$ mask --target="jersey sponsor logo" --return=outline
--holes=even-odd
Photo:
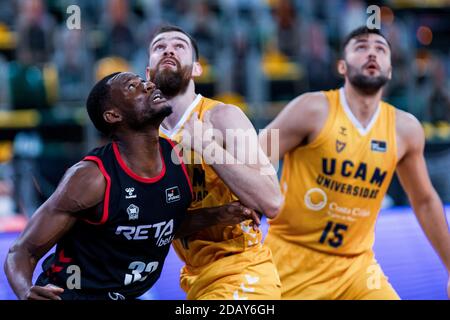
[[[387,151],[387,145],[386,141],[372,140],[371,141],[371,150],[377,152],[383,152],[383,153]]]
[[[346,143],[339,140],[336,140],[336,149],[337,153],[341,153],[344,149],[346,145]]]
[[[147,240],[153,234],[151,234],[154,230],[154,234],[153,236],[156,240],[156,245],[159,247],[170,244],[174,237],[174,224],[173,219],[168,221],[164,221],[154,224],[134,226],[118,226],[116,230],[115,234],[118,235],[122,234],[127,240]]]
[[[328,212],[327,212],[330,217],[334,219],[338,219],[350,222],[354,222],[359,218],[364,218],[370,216],[370,212],[368,209],[356,207],[352,208],[351,207],[347,207],[336,202],[330,202],[328,206]]]
[[[376,188],[367,188],[362,186],[345,183],[335,180],[329,178],[321,174],[319,174],[316,179],[316,183],[320,186],[327,189],[331,191],[337,192],[348,195],[368,199],[376,199],[380,193],[380,189]]]
[[[125,192],[128,194],[125,197],[125,199],[133,199],[137,197],[137,195],[135,194],[133,194],[135,190],[136,189],[132,187],[129,187],[125,188]]]
[[[329,159],[327,158],[322,158],[322,170],[323,174],[329,176],[333,176],[338,173],[343,177],[347,178],[351,178],[358,179],[362,181],[367,181],[371,184],[378,185],[376,186],[381,187],[387,175],[387,171],[384,171],[376,166],[373,170],[364,162],[356,163],[351,160],[347,160],[339,161],[334,158]]]
[[[180,192],[178,186],[174,186],[165,190],[166,196],[166,202],[169,203],[175,202],[180,200],[181,198]]]
[[[133,204],[130,204],[127,209],[126,208],[129,218],[129,220],[137,220],[139,216],[139,207]]]
[[[323,209],[326,205],[328,200],[327,195],[322,189],[318,188],[313,188],[308,190],[305,194],[304,199],[305,204],[308,209],[315,211],[319,211]]]

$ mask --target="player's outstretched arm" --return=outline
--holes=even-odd
[[[32,281],[32,276],[37,263],[74,224],[80,211],[94,206],[101,202],[105,191],[106,183],[99,169],[91,162],[84,161],[78,163],[69,169],[53,194],[32,216],[25,229],[9,250],[4,266],[6,276],[13,290],[19,299],[28,299],[39,300],[58,299],[64,289],[49,285],[45,287],[33,286]]]
[[[180,238],[188,236],[201,230],[214,225],[234,225],[246,220],[252,219],[254,228],[257,228],[260,224],[260,216],[255,211],[248,208],[237,202],[233,202],[220,206],[190,210],[180,229],[177,233],[176,238]]]
[[[398,112],[397,118],[397,131],[399,152],[401,157],[397,166],[397,174],[404,189],[407,194],[413,209],[420,224],[430,242],[442,260],[449,274],[450,274],[450,235],[442,203],[436,191],[432,185],[428,174],[423,154],[425,141],[423,130],[419,122],[410,115],[402,112]],[[448,294],[450,299],[450,280],[448,286]]]

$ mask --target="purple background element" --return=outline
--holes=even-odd
[[[422,232],[415,217],[410,208],[396,208],[382,211],[378,220],[376,227],[375,251],[377,259],[391,283],[402,299],[446,299],[447,274],[443,265]],[[185,299],[185,294],[178,286],[179,272],[182,264],[172,249],[165,263],[161,277],[152,289],[144,295],[142,299]],[[18,235],[17,233],[0,233],[0,261],[2,265],[9,247]],[[0,300],[16,299],[8,284],[2,266],[0,276]],[[41,269],[40,263],[35,273],[35,277],[40,273]],[[450,207],[446,207],[447,217],[450,218]],[[267,231],[267,225],[264,220],[263,231]]]

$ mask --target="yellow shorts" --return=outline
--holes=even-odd
[[[187,294],[187,299],[192,300],[254,300],[281,299],[281,288],[279,277],[272,259],[271,253],[269,249],[261,244],[241,253],[228,256],[220,259],[199,270],[194,270],[186,266],[182,267],[180,278],[181,286]]]
[[[335,300],[339,299],[350,300],[396,300],[400,299],[398,295],[388,281],[381,268],[375,259],[372,251],[351,257],[332,255],[316,251],[284,241],[269,233],[264,243],[273,251],[273,259],[278,270],[282,285],[282,299],[303,299],[312,300],[320,299]]]

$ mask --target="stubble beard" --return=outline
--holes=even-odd
[[[367,95],[371,95],[375,94],[389,81],[389,77],[386,73],[380,72],[380,76],[368,76],[363,73],[359,68],[353,66],[346,61],[347,67],[347,77],[352,85],[359,90]]]

